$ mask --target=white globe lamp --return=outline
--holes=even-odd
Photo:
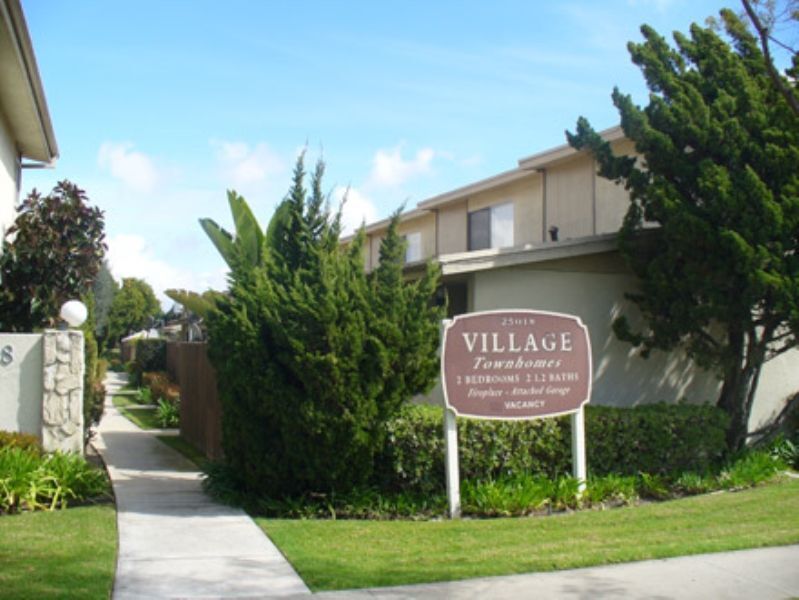
[[[88,315],[87,307],[80,300],[69,300],[62,305],[60,312],[60,317],[71,327],[75,328],[79,327],[85,322]]]

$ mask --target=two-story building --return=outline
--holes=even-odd
[[[19,0],[0,0],[0,240],[13,221],[21,187],[21,173],[23,168],[38,167],[52,164],[58,156],[58,150],[44,93],[25,19]]]
[[[643,360],[629,344],[617,340],[612,331],[612,321],[621,314],[635,316],[635,308],[623,295],[636,289],[637,281],[617,251],[617,233],[630,202],[625,189],[599,176],[593,156],[565,145],[520,159],[513,169],[423,201],[402,216],[398,231],[408,242],[406,261],[409,274],[431,259],[441,264],[443,284],[448,293],[450,314],[499,309],[534,309],[578,315],[590,330],[594,376],[592,402],[617,406],[664,401],[715,402],[721,385],[713,374],[699,369],[680,353],[655,353]],[[794,351],[770,362],[764,370],[750,425],[755,428],[782,407],[787,397],[799,391],[799,352]],[[380,243],[386,233],[388,219],[367,226],[364,259],[366,270],[376,267]],[[618,154],[633,154],[634,148],[618,126],[601,132]],[[441,403],[440,390],[436,388],[427,400]]]

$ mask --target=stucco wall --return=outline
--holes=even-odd
[[[6,230],[15,219],[15,206],[17,202],[18,194],[18,154],[9,129],[3,116],[0,111],[0,240],[4,235]]]
[[[491,206],[508,203],[513,203],[514,236],[513,245],[518,246],[542,241],[543,224],[543,194],[542,175],[533,172],[530,176],[518,181],[493,188],[470,196],[467,204],[469,213]],[[462,247],[452,251],[457,252],[466,251],[465,242]]]
[[[23,432],[41,436],[43,383],[42,379],[43,367],[42,335],[38,334],[14,334],[2,333],[0,337],[0,430]]]
[[[684,399],[696,403],[716,401],[721,384],[712,373],[700,369],[679,353],[653,352],[649,359],[642,359],[629,344],[618,341],[612,331],[612,322],[619,314],[626,314],[635,325],[635,307],[623,299],[624,293],[635,289],[635,278],[627,272],[622,259],[615,252],[546,262],[516,267],[473,272],[469,277],[469,311],[527,308],[579,315],[587,326],[591,337],[594,375],[592,403],[614,406],[630,406],[661,401],[672,402]],[[799,351],[794,350],[766,364],[763,370],[750,420],[750,430],[757,430],[782,409],[787,399],[799,391]],[[426,398],[416,400],[437,403],[443,402],[440,386],[436,387]]]
[[[467,202],[463,201],[438,208],[438,254],[442,255],[466,251],[467,245],[467,225],[468,219]]]
[[[83,413],[84,341],[82,332],[73,330],[66,331],[46,330],[43,334],[0,334],[0,430],[15,431],[33,434],[40,438],[45,451],[83,452]]]
[[[612,322],[619,314],[635,315],[635,308],[622,298],[624,293],[635,289],[635,278],[627,273],[615,252],[591,257],[569,259],[528,266],[478,272],[473,274],[472,311],[512,308],[527,308],[579,315],[587,325],[591,337],[594,375],[592,402],[612,406],[628,406],[661,401],[673,402],[682,399],[692,402],[715,402],[721,385],[713,374],[700,369],[679,353],[653,352],[649,359],[642,359],[630,345],[616,339],[611,327]],[[756,429],[770,416],[781,409],[788,394],[799,392],[799,352],[792,352],[767,364],[762,376],[750,422],[750,429]]]
[[[422,258],[427,259],[435,255],[435,245],[436,225],[434,213],[428,213],[419,217],[400,223],[397,229],[399,235],[406,235],[417,232],[421,233],[421,244]]]
[[[559,230],[559,239],[564,240],[592,235],[594,229],[593,198],[593,179],[594,161],[589,155],[581,154],[573,158],[548,168],[546,172],[546,229],[556,225]]]

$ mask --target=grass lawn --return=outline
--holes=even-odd
[[[175,450],[194,463],[198,468],[202,468],[202,466],[207,460],[203,454],[190,443],[180,436],[170,435],[158,435],[157,438],[162,442]]]
[[[19,600],[56,598],[61,599],[94,599],[109,598],[114,580],[116,552],[116,525],[115,510],[111,504],[73,508],[51,512],[39,512],[0,516],[0,597]]]
[[[136,395],[134,394],[123,393],[114,395],[112,400],[115,407],[117,407],[122,415],[142,429],[160,429],[161,425],[156,416],[157,409],[149,406],[141,406]]]
[[[666,502],[602,511],[585,511],[548,517],[422,522],[405,521],[257,520],[313,591],[397,585],[554,570],[710,552],[799,543],[799,480],[795,479],[738,492],[713,494]]]
[[[152,408],[132,407],[120,408],[120,413],[136,425],[142,429],[160,429],[161,425],[156,416],[156,409]]]

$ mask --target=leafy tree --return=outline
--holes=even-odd
[[[91,435],[91,427],[98,424],[103,414],[105,395],[105,388],[103,384],[104,369],[100,363],[98,353],[98,344],[95,336],[96,322],[95,318],[96,312],[96,305],[93,291],[84,296],[83,301],[87,308],[87,318],[81,328],[84,334],[84,390],[83,405],[84,427],[84,440],[88,442]]]
[[[90,287],[100,269],[105,252],[103,212],[88,205],[85,192],[67,180],[58,183],[49,195],[43,197],[34,189],[18,208],[19,214],[5,236],[0,257],[0,331],[25,332],[55,324],[62,304],[69,299],[80,298]]]
[[[365,236],[361,232],[347,248],[339,244],[340,214],[331,215],[321,188],[323,166],[320,162],[312,176],[310,193],[306,188],[302,156],[296,165],[292,188],[263,234],[255,233],[240,202],[231,202],[237,236],[210,234],[231,267],[229,290],[209,313],[210,357],[216,369],[223,410],[223,443],[226,460],[249,491],[275,495],[347,489],[367,480],[372,471],[375,452],[384,444],[385,422],[410,396],[427,390],[435,380],[440,310],[430,303],[439,273],[432,266],[420,281],[405,283],[402,275],[403,243],[396,232],[396,215],[383,250],[383,265],[370,276],[364,273],[362,255]]]
[[[108,319],[108,343],[114,345],[120,338],[133,331],[139,330],[149,326],[160,311],[160,305],[150,285],[143,280],[136,278],[124,278],[120,289],[115,296],[110,309]]]
[[[732,416],[727,441],[732,450],[745,445],[749,418],[763,363],[797,346],[799,321],[799,121],[773,82],[756,41],[731,10],[720,13],[734,45],[730,46],[713,31],[692,25],[690,38],[675,32],[676,50],[647,25],[642,27],[645,43],[628,45],[634,63],[641,67],[651,92],[648,105],[641,109],[627,96],[614,89],[613,101],[619,111],[624,134],[634,142],[638,157],[616,157],[583,117],[578,121],[576,134],[567,136],[575,148],[589,147],[598,160],[601,175],[624,184],[632,201],[620,232],[620,250],[640,279],[640,290],[628,295],[646,320],[646,328],[636,330],[623,316],[613,324],[618,337],[642,348],[645,357],[651,350],[681,348],[701,366],[715,369],[723,382],[718,404]],[[641,231],[651,223],[659,226],[653,231]]]
[[[119,287],[113,277],[107,264],[104,262],[100,269],[92,287],[92,293],[94,300],[94,333],[99,344],[103,345],[108,333],[108,321],[110,309]]]

